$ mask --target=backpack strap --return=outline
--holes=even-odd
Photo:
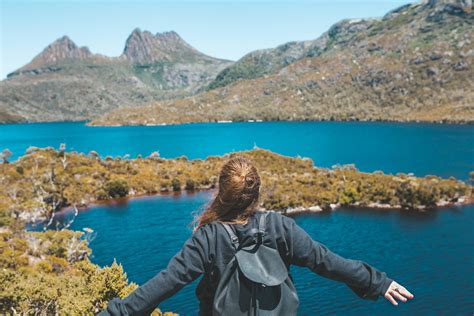
[[[239,247],[239,240],[238,238],[231,227],[230,226],[230,225],[225,223],[221,223],[224,227],[228,234],[231,239],[231,242],[235,249],[237,250]]]
[[[265,236],[266,226],[266,218],[268,214],[268,211],[266,211],[260,216],[258,226],[257,240],[257,243],[260,244],[263,242],[263,236]],[[235,233],[233,229],[230,225],[225,223],[221,223],[227,232],[231,240],[231,242],[235,249],[238,250],[240,243],[238,238]]]
[[[259,226],[258,224],[259,229],[259,233],[262,233],[260,234],[265,235],[266,225],[266,218],[268,214],[268,212],[266,211],[260,216],[259,221]]]
[[[266,218],[268,214],[269,213],[265,211],[264,213],[260,215],[258,226],[258,232],[256,235],[256,241],[259,245],[263,243],[263,237],[265,236],[266,224]]]

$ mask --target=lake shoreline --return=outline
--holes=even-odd
[[[310,120],[312,119],[304,120],[273,120],[255,119],[253,120],[239,120],[217,121],[192,121],[153,123],[122,124],[118,123],[102,124],[104,123],[94,123],[94,120],[86,121],[85,125],[91,127],[115,127],[138,126],[146,127],[165,126],[171,126],[193,124],[218,124],[241,123],[257,123],[280,122],[293,122],[297,123],[306,122],[316,122],[325,123],[329,122],[342,123],[346,122],[351,123],[393,123],[420,124],[452,125],[474,125],[474,120],[417,120],[375,119],[354,119],[336,120],[324,119]]]
[[[354,204],[342,205],[338,204],[324,209],[317,205],[306,208],[291,208],[281,211],[277,211],[283,214],[289,216],[295,216],[305,214],[311,214],[325,212],[329,212],[336,211],[341,208],[361,209],[365,209],[373,211],[399,211],[420,212],[424,213],[425,212],[435,211],[457,206],[460,207],[466,206],[474,204],[474,199],[467,196],[463,196],[459,199],[463,201],[451,202],[446,202],[438,203],[438,205],[430,207],[425,207],[421,206],[416,208],[404,208],[400,205],[393,206],[388,204],[376,203],[372,205],[366,205]]]
[[[167,122],[152,124],[153,123],[133,124],[93,124],[94,120],[86,120],[83,119],[79,120],[63,120],[41,121],[29,121],[7,122],[0,122],[0,125],[40,124],[71,123],[84,123],[85,126],[94,127],[115,127],[138,126],[148,127],[163,126],[170,126],[194,124],[209,124],[216,123],[214,124],[243,123],[260,123],[283,122],[293,122],[297,123],[306,122],[318,122],[325,123],[329,122],[342,123],[346,122],[351,123],[355,122],[366,123],[395,123],[418,124],[454,125],[474,125],[474,120],[417,120],[377,119],[342,119],[332,120],[328,119],[304,120],[266,120],[262,119],[246,120],[211,121],[186,121],[175,123],[165,123]]]
[[[467,196],[461,196],[457,202],[450,202],[446,201],[440,202],[435,206],[430,207],[404,208],[400,205],[392,206],[388,204],[374,203],[371,205],[349,204],[348,205],[334,204],[326,208],[316,205],[308,207],[301,207],[289,208],[281,210],[275,210],[260,208],[259,211],[267,211],[279,213],[290,217],[307,214],[314,214],[324,212],[331,212],[336,211],[342,208],[361,209],[365,209],[373,211],[394,211],[427,212],[446,209],[452,207],[462,207],[474,204],[474,198]],[[192,191],[164,192],[153,194],[143,194],[113,199],[93,201],[85,205],[77,206],[78,213],[91,211],[95,208],[103,206],[112,208],[118,205],[125,205],[131,201],[151,199],[162,197],[174,197],[179,198],[186,197],[201,193],[208,193],[213,196],[216,192],[216,189],[202,189]],[[55,212],[55,214],[64,214],[74,210],[74,206],[69,205]]]

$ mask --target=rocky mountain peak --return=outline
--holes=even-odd
[[[49,46],[52,47],[62,47],[66,50],[74,50],[78,48],[76,44],[66,35],[63,36],[55,41]]]
[[[148,31],[142,31],[137,27],[130,35],[126,41],[125,47],[122,56],[134,63],[139,64],[150,64],[161,61],[173,61],[194,56],[204,56],[204,55],[185,42],[176,32],[172,31],[165,32],[154,35]]]
[[[18,74],[27,71],[35,69],[39,69],[51,65],[55,64],[60,61],[69,59],[74,60],[82,60],[87,59],[92,57],[93,55],[87,47],[80,47],[75,44],[68,36],[64,36],[54,41],[54,42],[49,45],[28,64],[18,70],[14,74]]]
[[[161,32],[156,33],[156,37],[169,40],[181,40],[182,42],[182,38],[174,31],[166,31],[166,32],[159,33]]]
[[[55,41],[44,49],[33,61],[38,60],[44,62],[53,63],[58,61],[62,59],[85,59],[90,57],[93,55],[87,47],[79,47],[67,36],[63,36]]]

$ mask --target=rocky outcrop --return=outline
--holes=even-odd
[[[135,64],[151,64],[164,61],[171,62],[186,60],[188,59],[199,58],[212,60],[213,58],[205,55],[195,49],[186,42],[174,31],[159,33],[155,35],[148,31],[142,31],[139,29],[135,29],[128,38],[126,42],[124,51],[122,56],[128,60]]]
[[[71,59],[78,60],[85,60],[93,57],[93,55],[87,47],[78,47],[68,36],[64,36],[49,45],[28,64],[14,72],[9,74],[8,77],[24,74],[36,74],[44,72],[43,68],[49,68],[49,71],[57,71],[61,69],[53,66],[60,61]]]
[[[432,8],[434,8],[438,11],[444,11],[449,13],[458,14],[464,13],[465,14],[470,14],[472,11],[472,0],[426,0],[423,4]]]
[[[81,60],[86,59],[92,57],[92,53],[90,51],[87,47],[78,47],[68,36],[64,36],[54,42],[44,49],[43,52],[33,59],[32,63],[29,64],[31,68],[35,62],[39,64],[50,64],[58,61],[62,59],[77,59]]]

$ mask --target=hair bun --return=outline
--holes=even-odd
[[[251,176],[247,176],[249,175],[245,176],[245,185],[248,187],[253,187],[255,183],[255,179]]]

